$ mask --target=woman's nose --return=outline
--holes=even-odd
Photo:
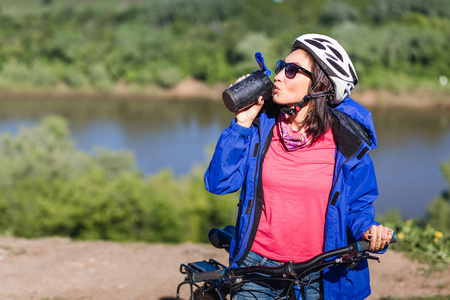
[[[279,73],[275,75],[274,80],[275,81],[281,81],[283,79],[284,71],[285,73],[284,67]]]

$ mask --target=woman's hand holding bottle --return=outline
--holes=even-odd
[[[258,103],[235,113],[236,119],[236,123],[244,127],[250,128],[252,124],[253,121],[256,117],[260,111],[264,103],[263,97],[261,95],[258,99]],[[243,76],[237,79],[235,83],[238,83],[250,75],[248,74],[245,76]]]

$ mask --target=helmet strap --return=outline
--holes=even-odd
[[[303,97],[303,99],[294,106],[290,108],[285,106],[280,109],[281,111],[282,112],[292,116],[299,112],[307,102],[308,102],[314,98],[318,98],[321,97],[326,96],[328,102],[328,100],[330,100],[332,93],[331,91],[324,91],[313,93],[313,92],[318,86],[322,79],[325,73],[321,70],[319,75],[314,86],[310,89],[308,94]]]
[[[290,108],[286,106],[280,108],[281,112],[285,113],[291,116],[293,116],[297,113],[302,109],[304,105],[312,99],[310,95],[306,95],[303,99],[294,106]]]

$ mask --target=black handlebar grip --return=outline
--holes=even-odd
[[[357,241],[358,246],[358,250],[361,251],[365,251],[370,249],[370,242],[368,241],[363,240],[358,242]]]
[[[358,242],[358,250],[360,251],[364,251],[369,250],[370,246],[370,242],[368,241],[363,240]],[[397,242],[397,236],[395,232],[394,232],[392,237],[389,244]]]
[[[199,282],[211,280],[217,280],[222,278],[224,271],[225,270],[215,270],[213,271],[208,271],[204,272],[196,273],[193,274],[192,277],[193,282]]]

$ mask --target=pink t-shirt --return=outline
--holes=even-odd
[[[335,160],[335,145],[332,132],[328,130],[322,139],[312,146],[289,152],[285,149],[280,138],[277,126],[275,126],[272,142],[263,162],[262,177],[264,200],[262,215],[252,249],[256,253],[268,258],[279,261],[289,261],[300,262],[305,261],[323,252],[325,219],[329,194],[332,184]]]

